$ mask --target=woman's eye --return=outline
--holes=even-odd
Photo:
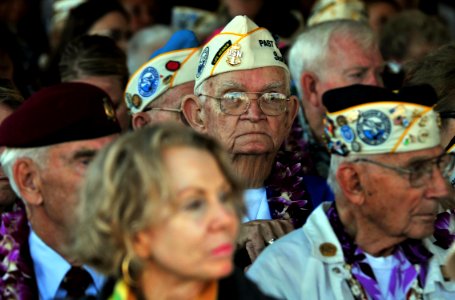
[[[184,207],[185,210],[192,211],[200,209],[203,205],[204,204],[204,200],[202,199],[193,199],[189,201],[188,202]]]

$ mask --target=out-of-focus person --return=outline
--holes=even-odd
[[[130,28],[133,34],[142,29],[152,25],[159,24],[170,24],[170,7],[174,1],[145,0],[119,0],[129,15],[129,20]]]
[[[0,127],[0,145],[6,147],[0,158],[0,162],[13,190],[26,206],[27,218],[14,215],[2,227],[0,238],[0,250],[1,278],[0,285],[1,299],[59,299],[67,297],[73,299],[87,294],[96,295],[103,285],[104,277],[88,267],[84,266],[64,254],[63,250],[68,242],[75,216],[75,207],[78,202],[78,188],[87,168],[97,151],[117,137],[120,130],[111,102],[107,94],[99,88],[88,84],[71,82],[56,85],[41,89],[25,101],[16,111],[6,118]]]
[[[218,10],[219,15],[224,24],[227,24],[237,16],[246,16],[251,19],[254,23],[261,27],[267,28],[271,33],[277,37],[278,48],[282,49],[290,44],[298,33],[304,28],[304,21],[300,12],[291,1],[282,2],[278,6],[274,0],[252,0],[248,1],[238,0],[220,0],[220,6]],[[279,22],[275,20],[283,20]],[[221,29],[217,31],[217,33],[222,30]]]
[[[62,52],[70,41],[84,34],[94,35],[95,34],[107,36],[113,39],[119,48],[126,52],[127,48],[127,44],[131,34],[129,26],[129,18],[127,13],[117,1],[107,0],[88,0],[72,8],[69,12],[57,44],[52,50],[44,68],[44,79],[46,86],[60,82],[58,66],[60,62]]]
[[[327,177],[329,167],[330,157],[324,144],[323,139],[324,128],[323,121],[326,109],[322,101],[322,95],[326,90],[355,84],[382,85],[381,74],[383,67],[383,61],[379,49],[377,40],[372,30],[366,23],[350,20],[335,20],[333,21],[326,21],[308,28],[300,35],[289,50],[289,63],[291,75],[300,99],[301,107],[298,116],[299,123],[303,130],[303,140],[307,145],[310,158],[315,164],[316,171],[320,176]]]
[[[20,93],[14,85],[12,81],[2,78],[0,81],[0,124],[22,104],[24,100]],[[6,211],[17,210],[13,205],[17,197],[11,188],[8,178],[4,173],[0,165],[0,214]],[[0,148],[0,154],[3,149]]]
[[[188,30],[181,30],[174,33],[164,46],[152,53],[149,61],[136,71],[129,81],[125,93],[125,101],[132,116],[132,125],[133,129],[137,129],[146,126],[165,121],[174,121],[186,124],[186,121],[182,113],[181,106],[183,98],[189,94],[192,94],[194,89],[194,78],[197,68],[200,54],[199,43],[194,33]]]
[[[351,20],[368,22],[368,18],[366,9],[365,4],[362,0],[351,0],[347,1],[343,0],[318,0],[313,4],[310,15],[306,22],[307,26],[312,26],[324,22],[328,21],[341,20],[347,19]]]
[[[243,211],[241,188],[230,168],[230,163],[220,145],[213,140],[197,133],[189,128],[173,124],[161,124],[126,134],[100,153],[91,166],[83,185],[73,244],[69,251],[79,260],[92,266],[113,279],[106,284],[100,299],[266,299],[252,283],[244,277],[243,272],[234,270],[233,256],[240,217]]]
[[[163,47],[175,31],[171,27],[167,25],[157,24],[142,29],[133,34],[131,38],[128,43],[127,60],[127,64],[130,75],[133,76],[135,72],[149,60],[152,53]]]
[[[430,85],[408,87],[395,92],[379,87],[360,85],[354,85],[327,91],[322,98],[328,110],[326,122],[327,145],[331,149],[332,155],[329,183],[335,194],[335,202],[321,204],[311,215],[303,227],[283,237],[264,250],[248,271],[247,275],[257,283],[266,293],[282,299],[450,299],[455,297],[455,282],[447,281],[441,268],[448,251],[432,235],[436,236],[435,222],[439,207],[439,201],[449,195],[447,176],[455,169],[455,155],[446,153],[440,144],[438,115],[431,108],[437,100],[436,94]]]
[[[390,18],[396,14],[401,11],[401,7],[396,0],[362,0],[365,4],[368,17],[368,22],[377,35],[381,31],[382,27]]]
[[[126,105],[123,99],[124,90],[129,77],[126,61],[126,55],[116,44],[111,38],[105,36],[95,35],[83,35],[69,42],[62,53],[59,65],[60,75],[62,82],[83,82],[95,85],[104,90],[109,96],[112,101],[116,116],[123,131],[127,131],[130,123],[130,118],[128,114]]]
[[[408,62],[405,66],[406,72],[405,85],[430,84],[435,90],[438,96],[438,101],[434,109],[441,114],[441,143],[444,148],[449,149],[455,141],[453,138],[455,135],[455,50],[455,43],[452,42],[437,49],[420,59]]]
[[[389,84],[384,80],[385,85],[393,89],[399,89],[403,83],[406,71],[405,66],[409,61],[421,59],[431,52],[443,45],[451,41],[450,33],[447,27],[438,16],[429,16],[416,8],[411,10],[404,10],[390,18],[383,26],[379,36],[379,41],[380,49],[387,66],[395,76],[394,81]]]

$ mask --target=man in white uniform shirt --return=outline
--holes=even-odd
[[[439,132],[440,122],[439,117],[431,108],[437,100],[435,92],[430,86],[415,86],[392,92],[379,87],[359,85],[330,90],[323,95],[323,102],[328,111],[325,123],[326,142],[332,154],[329,182],[335,194],[335,202],[322,204],[312,213],[303,227],[287,235],[265,249],[248,271],[247,275],[259,285],[264,292],[281,299],[453,299],[455,295],[455,283],[447,280],[441,268],[447,253],[432,237],[440,200],[448,196],[449,192],[447,177],[454,169],[455,161],[453,154],[446,154],[440,144]]]

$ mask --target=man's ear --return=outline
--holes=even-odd
[[[358,166],[352,163],[341,163],[336,174],[336,178],[341,190],[346,198],[349,202],[355,205],[362,205],[365,199],[364,188],[362,185],[362,180],[359,173]]]
[[[205,122],[204,115],[199,98],[194,95],[186,95],[182,102],[182,111],[189,125],[194,129],[199,132],[204,132],[206,128],[205,127]]]
[[[43,203],[42,188],[42,184],[40,174],[40,170],[36,163],[34,163],[31,159],[27,158],[22,158],[15,163],[13,167],[13,172],[14,180],[21,195],[24,201],[28,203],[28,205],[37,206],[41,205]]]
[[[306,101],[310,103],[314,107],[318,108],[323,104],[319,102],[320,96],[317,90],[318,77],[317,79],[317,75],[311,72],[304,72],[301,77],[300,79],[300,83],[303,93],[302,97],[303,97],[302,101]]]
[[[132,126],[134,130],[147,126],[151,121],[150,115],[146,112],[140,112],[135,114],[134,114],[132,118]]]

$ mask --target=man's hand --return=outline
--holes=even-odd
[[[239,236],[237,240],[237,249],[246,248],[252,263],[264,248],[272,242],[280,237],[293,230],[294,228],[292,224],[289,220],[256,220],[241,224]]]

